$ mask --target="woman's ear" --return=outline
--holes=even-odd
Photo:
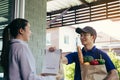
[[[19,34],[23,34],[23,30],[24,31],[21,27],[19,30]]]

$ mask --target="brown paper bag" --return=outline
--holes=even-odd
[[[81,72],[82,80],[103,80],[107,75],[107,73],[105,65],[81,65]]]

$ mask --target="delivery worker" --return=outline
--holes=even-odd
[[[108,53],[106,53],[99,49],[94,46],[95,41],[97,36],[96,30],[89,26],[84,27],[83,29],[79,28],[76,28],[76,31],[79,35],[80,33],[80,38],[81,42],[84,47],[82,49],[83,56],[91,56],[95,59],[99,59],[101,57],[99,56],[102,55],[102,57],[105,61],[105,65],[108,73],[107,78],[106,76],[105,80],[118,80],[118,73],[113,63],[107,54]],[[74,80],[81,80],[81,78],[80,65],[78,57],[78,52],[75,52],[71,53],[65,56],[65,58],[63,55],[62,60],[62,62],[66,64],[70,64],[74,62],[75,64],[75,71]],[[100,54],[101,55],[97,55],[99,54]],[[97,54],[95,53],[99,53]]]

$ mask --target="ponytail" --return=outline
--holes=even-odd
[[[8,73],[9,59],[9,45],[10,35],[9,30],[9,26],[6,26],[3,31],[3,35],[2,33],[3,39],[2,40],[3,42],[2,47],[1,60],[1,64],[3,68],[4,72],[4,74]]]

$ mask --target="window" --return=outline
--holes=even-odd
[[[14,7],[13,8],[14,4],[14,0],[0,0],[0,54],[1,56],[2,44],[2,36],[3,30],[6,25],[8,25],[9,22],[13,19],[13,15]],[[4,74],[2,72],[0,72],[0,78],[1,80]],[[3,71],[1,69],[3,68],[0,68],[1,71]],[[1,67],[1,66],[0,65],[0,67]]]
[[[51,35],[52,34],[48,33],[46,35],[46,45],[51,45]]]
[[[14,4],[14,0],[1,0],[0,3],[0,51],[1,53],[2,45],[2,35],[4,27],[13,19],[13,12],[14,6],[13,8]]]
[[[69,44],[69,36],[65,35],[67,36],[64,36],[64,44]]]

